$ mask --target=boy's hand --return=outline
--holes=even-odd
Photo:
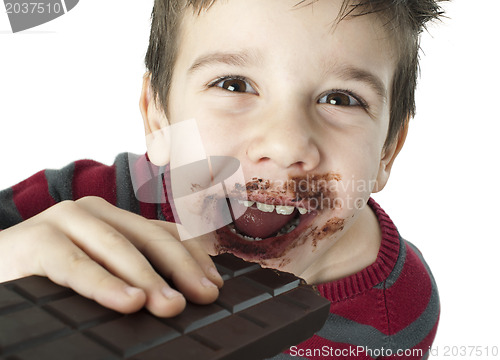
[[[137,311],[144,306],[155,315],[165,317],[175,316],[185,308],[185,297],[191,301],[204,304],[212,302],[218,297],[218,289],[223,283],[210,257],[196,240],[180,242],[176,237],[176,225],[162,221],[150,220],[118,208],[98,197],[87,197],[79,200],[62,202],[24,222],[0,232],[0,281],[31,275],[46,276],[58,284],[69,287],[86,297],[93,299],[104,306],[125,313]],[[153,268],[151,264],[165,277],[171,279],[179,291],[173,290]]]

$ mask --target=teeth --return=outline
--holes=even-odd
[[[257,202],[257,207],[260,211],[267,212],[273,212],[275,208],[275,206],[274,205],[270,205]]]
[[[246,207],[251,207],[255,204],[260,211],[267,212],[273,212],[276,208],[276,213],[284,215],[288,215],[292,214],[295,209],[295,207],[291,206],[270,205],[258,202],[252,201],[248,201],[238,200],[238,203],[245,206]],[[297,208],[301,215],[305,215],[308,211],[307,209],[298,207],[300,208]]]
[[[276,206],[276,212],[279,214],[286,215],[290,215],[295,209],[295,207],[291,206]]]
[[[256,203],[253,201],[246,201],[238,200],[238,203],[247,207],[250,207],[254,205]]]
[[[303,208],[298,208],[300,214],[303,215],[308,212],[307,209]]]

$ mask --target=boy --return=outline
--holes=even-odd
[[[296,1],[290,0],[171,1],[156,0],[140,106],[147,138],[148,157],[157,167],[184,161],[190,155],[169,144],[183,124],[194,122],[207,156],[238,160],[245,182],[233,181],[222,196],[207,197],[200,208],[231,206],[233,224],[224,223],[207,234],[182,242],[174,222],[179,210],[170,189],[178,185],[166,175],[164,185],[169,200],[158,205],[137,201],[127,155],[120,155],[112,168],[89,161],[78,161],[59,171],[44,171],[0,194],[0,281],[34,274],[43,275],[119,312],[133,312],[145,306],[156,316],[173,316],[183,310],[186,299],[202,304],[214,301],[223,282],[207,254],[230,252],[245,259],[293,273],[318,286],[319,291],[332,302],[328,323],[315,337],[292,349],[283,358],[321,356],[343,358],[388,358],[392,355],[412,359],[426,358],[436,332],[439,315],[439,302],[435,283],[418,250],[400,237],[393,222],[369,196],[385,187],[393,163],[404,143],[409,118],[414,115],[414,92],[418,62],[419,35],[426,22],[442,14],[435,0],[349,2],[338,0]],[[174,282],[178,291],[171,289],[156,271]]]

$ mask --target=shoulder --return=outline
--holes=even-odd
[[[409,349],[416,352],[417,356],[406,357],[410,359],[422,359],[431,346],[435,336],[439,319],[440,309],[439,298],[436,284],[430,269],[419,250],[412,244],[401,237],[396,227],[390,218],[374,200],[369,203],[378,218],[382,235],[382,242],[376,262],[362,271],[347,278],[327,284],[322,284],[317,287],[323,295],[331,301],[330,315],[323,329],[318,333],[318,337],[332,344],[347,344],[375,349],[388,349],[395,352],[401,349]]]
[[[393,246],[391,250],[397,250],[397,259],[391,264],[391,270],[381,282],[374,286],[374,289],[382,290],[385,303],[391,333],[396,333],[414,323],[425,319],[435,323],[439,314],[439,298],[437,290],[437,286],[431,271],[422,254],[415,245],[401,237],[400,233],[387,214],[372,200],[370,204],[377,215],[383,236],[381,248],[381,252],[386,252],[384,245],[389,239],[396,240],[391,242]]]
[[[350,296],[335,300],[327,296],[332,302],[329,317],[324,327],[319,331],[315,337],[302,346],[309,347],[316,347],[320,344],[335,349],[363,349],[364,355],[379,353],[385,348],[384,354],[398,354],[398,351],[408,351],[402,355],[407,359],[421,359],[426,357],[435,337],[439,318],[440,308],[437,288],[431,272],[420,252],[414,245],[399,237],[399,250],[397,259],[390,273],[384,280],[373,286]]]
[[[384,290],[388,304],[388,313],[393,316],[393,326],[398,325],[402,328],[407,326],[421,315],[428,315],[436,318],[439,314],[439,298],[436,283],[429,267],[425,261],[421,252],[411,243],[401,238],[400,243],[400,252],[396,263],[393,270],[386,280],[376,287]]]
[[[384,292],[384,296],[389,337],[389,341],[395,347],[402,349],[409,349],[414,348],[427,349],[431,346],[436,333],[440,312],[440,306],[437,286],[431,271],[421,253],[412,243],[400,238],[400,249],[398,259],[391,273],[386,280],[375,287]]]

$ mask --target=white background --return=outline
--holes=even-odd
[[[456,0],[445,6],[450,19],[430,27],[431,36],[426,33],[423,38],[422,72],[417,99],[418,114],[412,123],[406,145],[396,163],[388,187],[375,197],[394,220],[402,235],[421,249],[432,269],[439,286],[442,307],[441,322],[434,346],[444,360],[445,346],[499,346],[500,313],[497,294],[500,235],[497,229],[500,172],[498,162],[500,152],[499,121],[500,48],[498,44],[500,4],[498,0]],[[144,153],[143,127],[138,107],[138,101],[144,68],[143,62],[149,35],[149,17],[153,1],[82,0],[73,10],[61,18],[22,33],[12,34],[2,6],[0,16],[0,189],[10,186],[43,168],[59,168],[76,159],[89,158],[110,164],[118,153],[125,151]],[[464,358],[489,358],[485,356]]]

